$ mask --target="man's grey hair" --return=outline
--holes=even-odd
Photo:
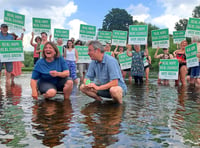
[[[87,46],[92,45],[93,46],[95,50],[100,49],[101,53],[104,53],[104,48],[102,44],[98,41],[96,40],[92,40],[94,41],[89,41],[87,45]]]

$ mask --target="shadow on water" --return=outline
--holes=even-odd
[[[46,147],[54,147],[58,148],[73,147],[106,147],[110,148],[117,147],[185,147],[200,146],[200,89],[192,86],[180,87],[175,87],[172,81],[169,86],[156,85],[156,79],[150,79],[149,83],[145,83],[141,85],[128,84],[128,93],[123,99],[123,105],[117,104],[110,100],[105,100],[101,102],[97,102],[81,93],[77,87],[74,87],[70,100],[63,100],[63,96],[59,95],[51,100],[45,100],[41,98],[37,101],[32,99],[30,85],[29,87],[30,74],[25,74],[20,77],[15,79],[16,83],[8,87],[2,78],[0,90],[0,147],[35,147],[39,148]]]

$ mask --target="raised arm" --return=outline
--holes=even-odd
[[[117,53],[118,46],[117,44],[116,47],[114,50],[114,54],[117,55],[120,53],[118,51]]]
[[[148,50],[148,45],[146,43],[145,48],[145,55],[149,56],[148,55],[149,53]]]
[[[36,45],[33,43],[34,36],[34,32],[32,32],[32,36],[30,42],[31,45],[34,46]]]
[[[160,55],[157,55],[158,51],[160,48],[158,46],[157,49],[154,55],[154,58],[160,58]]]
[[[126,48],[127,46],[127,51],[126,52],[127,56],[132,57],[133,56],[132,51],[132,46],[127,44]]]

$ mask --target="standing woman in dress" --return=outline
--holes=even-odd
[[[11,73],[11,81],[13,85],[14,83],[14,78],[17,76],[21,75],[22,71],[21,70],[22,67],[24,67],[24,64],[20,61],[14,61],[13,64],[13,69]],[[20,38],[18,38],[18,37],[15,33],[11,33],[12,37],[13,35],[14,40],[22,40],[23,41],[24,34],[22,33]]]
[[[146,45],[145,51],[141,51],[141,49],[140,45],[134,45],[134,47],[135,51],[132,51],[132,47],[131,45],[127,45],[127,56],[132,57],[131,73],[131,74],[134,79],[136,84],[142,84],[143,82],[144,71],[144,67],[143,60],[144,56],[148,55],[148,49]]]
[[[64,58],[66,61],[68,65],[70,73],[70,77],[72,78],[76,85],[77,83],[78,85],[78,78],[76,72],[76,64],[78,60],[78,53],[76,49],[75,50],[74,45],[72,41],[73,40],[68,40],[67,43],[67,45],[64,51]]]

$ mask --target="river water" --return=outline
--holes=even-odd
[[[175,87],[173,81],[167,86],[157,85],[156,79],[151,78],[148,83],[141,85],[129,84],[127,81],[128,93],[123,99],[123,105],[116,104],[107,99],[101,102],[97,102],[81,93],[77,87],[74,87],[71,95],[70,100],[63,100],[63,96],[59,94],[54,98],[50,100],[45,100],[41,97],[37,101],[32,99],[31,94],[30,81],[31,73],[26,73],[15,79],[15,84],[9,87],[5,83],[5,77],[1,77],[0,98],[0,147],[15,147],[38,148],[48,147],[65,148],[89,148],[96,147],[120,148],[143,147],[192,147],[200,147],[200,89],[191,86],[181,87]]]

